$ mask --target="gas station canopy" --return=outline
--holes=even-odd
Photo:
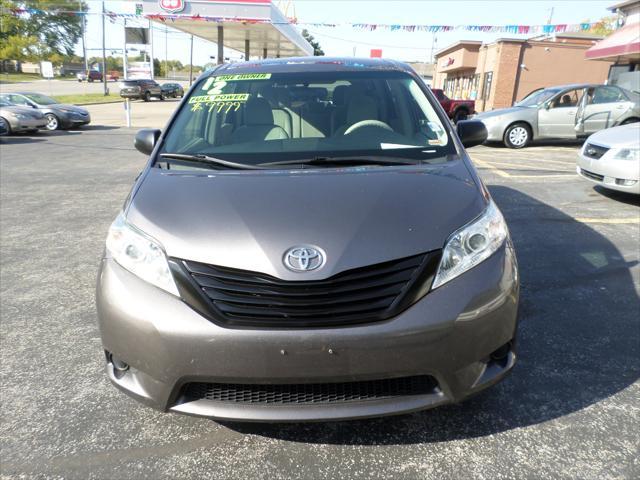
[[[222,51],[221,46],[245,53],[245,57],[284,57],[313,55],[313,48],[270,0],[143,0],[143,14],[153,21],[162,23],[173,28],[218,44],[218,63],[222,62],[221,55]]]

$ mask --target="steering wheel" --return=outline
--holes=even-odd
[[[394,131],[389,125],[381,121],[377,120],[362,120],[350,126],[344,133],[344,135],[350,134],[359,129],[370,126],[382,128],[390,131]]]

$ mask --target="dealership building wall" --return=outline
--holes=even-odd
[[[535,89],[556,85],[591,82],[596,83],[605,83],[611,62],[590,62],[585,59],[585,52],[600,38],[573,34],[566,34],[550,37],[539,37],[526,40],[512,39],[499,39],[489,45],[474,41],[458,42],[440,51],[435,55],[436,69],[433,81],[434,88],[442,88],[449,97],[476,100],[476,111],[483,111],[511,106],[514,102],[519,101]]]

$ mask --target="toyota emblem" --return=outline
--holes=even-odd
[[[315,270],[323,266],[325,261],[325,255],[319,248],[308,246],[295,246],[285,252],[283,262],[288,269],[297,272],[305,272]]]

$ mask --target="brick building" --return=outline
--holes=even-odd
[[[433,81],[434,88],[442,88],[450,98],[475,99],[477,111],[483,111],[510,106],[538,88],[573,83],[606,82],[610,62],[590,62],[585,59],[585,53],[600,37],[566,33],[549,37],[537,37],[526,40],[502,38],[488,44],[483,44],[478,41],[460,41],[437,52],[435,56],[436,68]]]

